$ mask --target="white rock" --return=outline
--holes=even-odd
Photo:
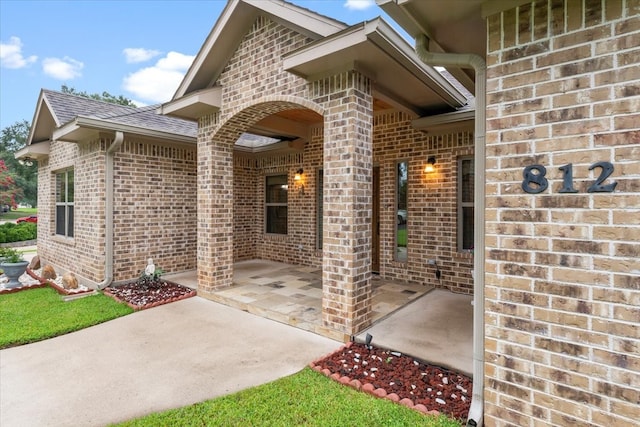
[[[445,401],[439,398],[436,398],[436,402],[440,404],[445,405],[446,403]]]

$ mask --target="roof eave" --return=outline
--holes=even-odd
[[[461,92],[432,67],[425,64],[421,61],[412,47],[381,18],[370,21],[355,25],[341,32],[317,41],[284,56],[283,61],[283,68],[292,73],[307,79],[314,79],[328,74],[334,70],[328,68],[331,61],[318,59],[328,59],[332,57],[344,56],[343,64],[356,64],[351,55],[345,54],[349,49],[355,49],[369,42],[419,80],[453,108],[458,108],[466,104],[468,100]],[[375,67],[368,66],[370,77],[375,80]],[[388,87],[399,82],[383,82]]]
[[[50,149],[50,141],[43,141],[28,145],[19,150],[15,152],[15,158],[19,160],[23,160],[32,159],[39,161],[43,160],[49,157]]]
[[[87,138],[96,137],[102,132],[114,132],[118,131],[129,134],[133,134],[141,136],[175,142],[192,143],[196,143],[196,137],[187,136],[182,134],[160,131],[98,119],[87,117],[79,116],[53,132],[52,140],[62,140],[75,143],[87,140]]]
[[[220,110],[222,103],[222,87],[214,87],[214,88],[197,91],[184,96],[161,105],[157,112],[160,114],[194,121],[202,116]]]
[[[274,21],[282,23],[291,27],[311,38],[316,38],[324,37],[344,29],[347,25],[283,1],[245,0],[230,0],[226,5],[171,100],[176,100],[191,92],[209,87],[215,83],[246,32],[261,12],[270,16]]]

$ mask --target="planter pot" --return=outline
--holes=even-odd
[[[4,262],[0,263],[0,267],[4,272],[5,275],[9,278],[9,282],[4,286],[10,289],[22,286],[18,279],[24,274],[29,263],[28,261],[22,261],[17,263],[8,263]]]

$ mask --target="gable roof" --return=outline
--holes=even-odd
[[[197,125],[190,121],[164,116],[157,114],[158,105],[137,108],[115,104],[60,92],[43,89],[40,94],[27,144],[50,140],[61,139],[73,142],[78,141],[97,131],[122,131],[136,134],[174,139],[194,142],[197,134]]]
[[[172,101],[194,92],[211,87],[218,78],[231,57],[238,47],[247,30],[260,15],[265,15],[274,21],[282,24],[312,39],[318,39],[328,36],[344,29],[347,25],[334,19],[319,14],[282,0],[229,0],[175,93]]]

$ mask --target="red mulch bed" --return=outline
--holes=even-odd
[[[472,393],[472,380],[467,376],[436,366],[425,364],[400,353],[358,343],[350,343],[335,352],[310,364],[312,368],[340,382],[377,396],[386,398],[425,413],[443,413],[464,423],[468,416]]]
[[[104,294],[126,304],[134,310],[140,310],[157,306],[195,296],[197,292],[190,288],[170,282],[161,280],[157,280],[147,284],[143,284],[136,282],[115,286],[111,286],[104,289]]]

